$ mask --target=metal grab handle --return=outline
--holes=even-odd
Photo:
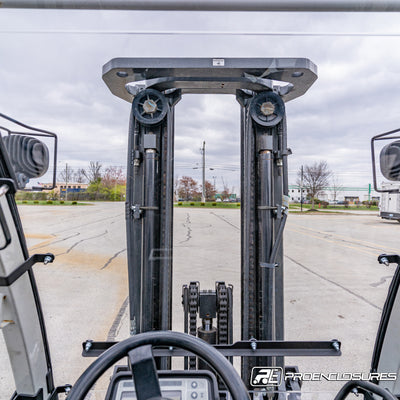
[[[2,207],[0,207],[0,223],[5,239],[5,243],[0,249],[1,250],[5,249],[11,242],[11,236],[4,213]],[[0,196],[4,195],[8,190],[8,185],[4,185],[0,187]]]

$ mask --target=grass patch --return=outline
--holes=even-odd
[[[338,210],[337,212],[333,211],[327,211],[323,209],[319,210],[308,210],[301,212],[299,208],[298,210],[290,210],[290,214],[310,215],[318,215],[322,214],[329,215],[339,215],[337,214],[343,215],[343,213],[342,212]]]
[[[235,203],[215,202],[204,202],[206,203],[198,202],[191,202],[187,201],[189,202],[181,202],[175,203],[175,206],[184,207],[192,207],[213,208],[211,207],[218,208],[233,208],[237,209],[240,208],[240,203]]]
[[[60,206],[80,205],[89,205],[89,203],[80,202],[72,201],[66,201],[46,200],[42,201],[34,200],[17,200],[16,203],[18,205],[22,205],[20,204],[27,205],[48,205],[55,206],[62,205]]]
[[[358,205],[349,205],[347,208],[343,205],[328,205],[327,207],[323,207],[319,208],[317,202],[315,205],[314,203],[314,208],[319,211],[324,209],[337,210],[359,211],[377,211],[379,210],[378,206],[374,206],[368,207],[364,205],[356,206]],[[289,204],[289,209],[294,210],[300,210],[301,206],[299,203]],[[303,204],[302,208],[305,210],[311,209],[311,204]]]

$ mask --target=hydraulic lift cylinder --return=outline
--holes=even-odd
[[[153,330],[153,324],[155,317],[155,311],[157,307],[154,303],[154,282],[157,282],[154,275],[158,273],[154,252],[157,248],[156,242],[157,238],[157,216],[158,212],[157,191],[157,184],[158,156],[155,149],[146,149],[144,159],[144,200],[143,235],[143,281],[142,288],[143,292],[142,305],[142,315],[146,314],[146,318],[143,318],[142,325],[142,332]]]
[[[127,256],[129,272],[129,293],[130,305],[129,309],[130,317],[130,335],[134,335],[141,332],[141,298],[142,290],[141,286],[142,278],[142,220],[140,216],[141,211],[139,207],[142,202],[143,182],[140,155],[138,148],[140,130],[139,125],[132,114],[129,129],[127,182],[126,203],[126,218],[127,222],[126,226],[127,242]]]
[[[272,151],[268,150],[262,150],[259,154],[259,180],[260,184],[259,193],[259,205],[258,209],[259,219],[259,261],[261,292],[262,296],[261,313],[260,339],[265,340],[275,340],[275,329],[274,296],[275,284],[274,280],[275,270],[274,266],[270,264],[270,254],[272,249],[274,224],[273,217],[273,187],[272,183],[273,175],[273,163],[274,161]],[[262,365],[273,365],[269,357]]]

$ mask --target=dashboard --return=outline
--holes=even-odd
[[[162,397],[171,400],[212,400],[219,399],[217,382],[215,377],[210,371],[192,371],[158,371],[159,380]],[[132,374],[126,367],[116,367],[106,396],[106,400],[136,400],[135,386],[133,381]]]

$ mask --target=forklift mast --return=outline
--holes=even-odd
[[[303,95],[317,78],[317,68],[310,60],[302,58],[257,58],[251,59],[229,58],[115,58],[103,66],[103,79],[113,94],[132,103],[129,131],[126,212],[130,305],[130,335],[153,330],[171,330],[173,230],[174,128],[174,107],[186,93],[235,95],[241,109],[241,314],[241,340],[284,340],[284,306],[282,237],[288,211],[288,157],[285,103]],[[223,282],[217,283],[215,291],[200,292],[198,283],[191,282],[183,290],[183,303],[185,314],[185,331],[196,336],[197,311],[202,319],[202,326],[197,329],[198,336],[213,344],[232,343],[231,318],[232,289]],[[252,368],[257,365],[284,367],[284,357],[246,357],[242,362],[242,380],[249,383]],[[221,287],[227,295],[227,309],[219,310]],[[168,368],[170,363],[163,359],[161,367]],[[212,319],[218,317],[217,327],[212,327]]]

